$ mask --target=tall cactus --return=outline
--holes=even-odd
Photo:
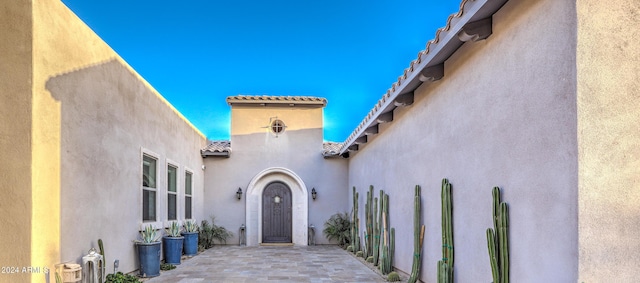
[[[442,260],[438,261],[438,282],[444,283],[453,282],[454,260],[453,235],[452,214],[451,184],[445,177],[442,181],[441,195],[442,207]]]
[[[381,203],[382,205],[381,223],[382,221],[381,238],[382,245],[381,248],[381,256],[379,265],[381,272],[385,275],[392,271],[393,252],[392,248],[394,245],[393,241],[395,240],[395,232],[392,238],[389,226],[389,194],[383,194]]]
[[[371,184],[367,193],[367,197],[365,210],[366,216],[366,222],[365,243],[365,259],[373,255],[373,197],[373,187]]]
[[[374,198],[374,207],[373,230],[374,228],[373,235],[373,262],[374,266],[377,266],[379,261],[380,239],[380,222],[378,221],[381,217],[378,217],[378,197]],[[382,211],[381,207],[379,211]]]
[[[351,234],[352,236],[352,251],[354,254],[360,251],[359,223],[358,208],[358,201],[359,195],[357,191],[356,193],[356,188],[354,185],[353,190],[353,217]]]
[[[494,187],[492,191],[493,203],[492,207],[494,228],[488,228],[486,232],[487,237],[488,249],[493,280],[494,283],[509,283],[509,259],[508,236],[509,227],[508,208],[507,203],[501,201],[499,187]]]
[[[421,189],[419,185],[415,185],[414,208],[414,252],[412,269],[411,274],[408,280],[408,283],[413,283],[417,282],[419,276],[421,260],[422,246],[424,234],[424,225],[420,226],[421,220],[421,198],[420,193]]]

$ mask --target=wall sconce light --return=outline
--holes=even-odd
[[[316,188],[312,188],[312,193],[311,191],[312,199],[315,200],[316,200],[317,194],[316,190],[314,189]]]
[[[242,197],[242,188],[241,190],[240,186],[236,192],[236,196],[239,201]]]

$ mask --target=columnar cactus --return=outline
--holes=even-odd
[[[352,236],[352,251],[354,254],[360,251],[359,223],[358,208],[358,201],[359,195],[357,191],[356,193],[356,188],[354,185],[353,190],[353,217],[351,234]]]
[[[421,189],[419,185],[415,185],[414,208],[414,252],[412,269],[411,274],[408,280],[408,283],[413,283],[417,282],[419,275],[421,261],[422,243],[423,243],[424,231],[425,225],[420,226],[421,220],[421,200],[420,191]]]
[[[395,235],[390,235],[389,220],[389,194],[384,194],[381,201],[382,207],[382,218],[381,216],[382,223],[381,236],[382,240],[381,255],[379,266],[382,274],[387,274],[392,271],[392,267],[393,251],[391,247],[395,246],[394,245]]]
[[[366,231],[365,242],[366,250],[365,248],[366,257],[373,255],[373,226],[374,218],[373,213],[374,215],[373,208],[374,204],[373,203],[373,186],[371,185],[367,194],[366,206],[365,210],[366,216]]]
[[[438,263],[438,282],[446,283],[447,282],[453,282],[454,259],[453,236],[452,213],[451,185],[446,178],[442,180],[441,198],[442,202],[442,259]]]
[[[373,230],[374,228],[373,235],[373,260],[374,266],[377,266],[379,261],[380,239],[380,221],[377,221],[381,218],[378,215],[378,197],[374,198],[374,211]],[[381,207],[379,211],[382,211]]]
[[[488,249],[493,280],[494,283],[509,283],[509,259],[508,236],[509,219],[508,216],[508,205],[500,200],[500,191],[499,187],[494,187],[492,191],[493,201],[492,209],[493,213],[493,217],[494,229],[488,228],[486,232],[487,236]]]

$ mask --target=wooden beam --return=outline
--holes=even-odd
[[[473,22],[467,23],[458,34],[459,40],[464,42],[471,41],[475,42],[481,40],[488,38],[492,33],[492,17],[490,17],[480,20]]]
[[[419,78],[420,81],[425,82],[430,82],[440,80],[444,75],[444,63],[441,63],[436,65],[424,68],[421,72]]]
[[[385,123],[393,121],[393,111],[388,111],[390,112],[384,113],[378,116],[377,121],[379,123]]]
[[[400,106],[408,106],[413,104],[414,100],[414,91],[397,96],[395,100],[394,101],[394,105],[399,107]]]
[[[379,130],[378,124],[376,124],[372,126],[366,129],[365,128],[364,134],[367,135],[373,135],[378,134]]]

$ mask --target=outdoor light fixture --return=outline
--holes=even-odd
[[[316,192],[315,188],[312,188],[312,193],[311,191],[312,199],[315,200],[317,196],[317,192]]]
[[[236,192],[236,196],[238,200],[240,200],[242,196],[242,188],[241,190],[240,186]]]

